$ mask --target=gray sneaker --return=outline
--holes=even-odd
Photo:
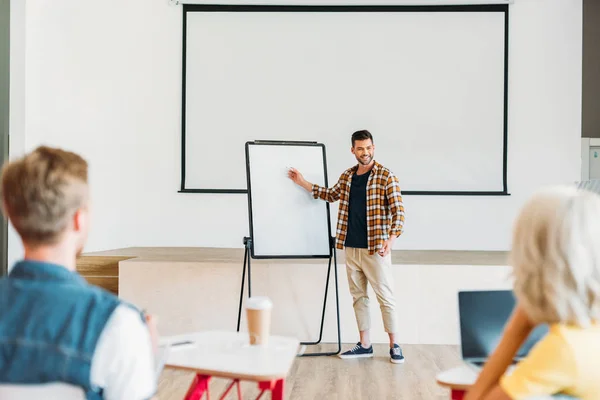
[[[343,359],[360,358],[366,358],[373,357],[373,347],[366,348],[365,349],[359,341],[352,349],[345,352],[338,356]]]

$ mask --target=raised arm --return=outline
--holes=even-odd
[[[299,171],[294,168],[290,168],[288,175],[294,182],[308,191],[311,192],[314,198],[318,198],[330,202],[334,202],[339,200],[341,192],[341,184],[342,176],[336,183],[332,188],[327,188],[308,182]]]
[[[386,194],[392,217],[389,234],[390,237],[397,237],[401,235],[403,231],[405,215],[401,191],[399,181],[397,177],[391,174],[388,178],[386,185]]]
[[[521,307],[517,306],[506,325],[500,342],[491,356],[484,366],[476,382],[466,395],[464,400],[481,400],[485,399],[494,400],[502,399],[503,393],[498,387],[498,383],[511,363],[514,357],[535,326],[531,322]]]

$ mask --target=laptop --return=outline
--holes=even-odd
[[[461,346],[462,358],[470,366],[480,369],[499,344],[506,324],[512,313],[516,303],[512,290],[493,290],[491,291],[461,291],[458,295]],[[513,360],[513,365],[523,359],[540,339],[544,337],[548,331],[548,326],[544,324],[536,327],[519,350]]]

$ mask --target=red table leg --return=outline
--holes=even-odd
[[[205,400],[210,400],[209,385],[211,377],[206,375],[197,374],[191,384],[183,400],[200,400],[203,396],[205,392],[207,396]],[[259,400],[266,391],[271,391],[271,400],[284,400],[285,388],[285,382],[283,378],[278,380],[259,382],[258,386],[261,391],[256,400]],[[235,385],[237,386],[238,399],[241,400],[241,390],[239,380],[235,379],[226,388],[225,392],[221,395],[221,400],[223,400]]]
[[[241,394],[241,390],[240,386],[239,381],[240,380],[236,379],[229,384],[223,394],[221,395],[220,400],[224,400],[227,395],[233,387],[235,385],[237,386],[238,400],[242,400]]]
[[[237,383],[237,388],[238,400],[242,400],[241,388],[240,385],[239,380]]]
[[[452,389],[451,392],[451,400],[463,400],[463,399],[465,395],[465,391],[463,390],[458,390]]]
[[[285,380],[281,379],[277,381],[276,380],[275,386],[272,390],[272,400],[283,400],[284,398],[284,381]]]
[[[265,391],[270,390],[272,394],[271,400],[284,400],[284,379],[280,379],[278,380],[259,382],[259,388],[261,391],[256,400],[259,400]]]
[[[210,376],[198,374],[196,374],[184,398],[186,400],[200,400],[205,392],[207,396],[206,399],[210,400],[209,386]]]

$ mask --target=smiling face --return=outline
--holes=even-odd
[[[352,154],[354,154],[356,158],[359,163],[365,166],[369,165],[373,160],[375,147],[371,139],[366,139],[362,140],[356,140],[351,150]]]

